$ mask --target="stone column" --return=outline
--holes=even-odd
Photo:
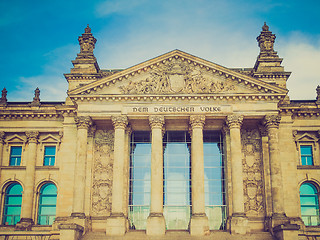
[[[233,200],[232,198],[233,212],[231,218],[231,232],[233,233],[246,234],[248,221],[245,214],[244,209],[244,202],[243,179],[242,151],[241,138],[240,131],[243,120],[243,116],[237,115],[228,115],[226,122],[229,128],[230,133],[231,161],[231,172],[232,184]]]
[[[85,218],[84,207],[86,179],[86,168],[87,154],[87,150],[88,130],[91,125],[92,127],[92,122],[91,118],[87,116],[81,117],[75,117],[75,122],[77,125],[78,130],[77,135],[77,157],[75,165],[74,185],[73,206],[73,211],[71,215],[72,217]]]
[[[163,116],[150,116],[149,121],[152,131],[152,142],[151,165],[151,197],[150,214],[147,220],[147,231],[146,231],[148,235],[164,235],[166,230],[165,221],[163,214],[163,129],[165,121]]]
[[[28,144],[28,153],[26,161],[26,166],[25,185],[23,193],[23,199],[21,213],[21,220],[16,224],[16,229],[23,230],[31,230],[31,226],[35,223],[32,218],[33,212],[33,198],[34,194],[35,174],[35,170],[37,150],[37,146],[39,133],[38,131],[29,131],[25,133],[27,138]]]
[[[124,174],[125,170],[125,162],[127,158],[125,148],[126,141],[125,140],[125,130],[128,123],[127,116],[123,115],[116,116],[112,116],[111,120],[115,129],[114,148],[114,158],[113,171],[112,194],[112,203],[111,216],[107,220],[106,233],[108,236],[117,235],[124,235],[127,229],[127,218],[125,217],[123,204],[124,198],[123,193],[124,195],[125,178]]]
[[[266,115],[263,122],[267,130],[268,134],[269,153],[270,169],[271,181],[272,203],[272,220],[271,227],[273,227],[285,223],[286,217],[284,211],[283,192],[282,181],[280,156],[279,151],[279,147],[278,134],[281,117],[280,115]]]
[[[5,134],[5,132],[1,131],[0,134],[0,166],[2,166],[3,162],[3,149]]]
[[[191,170],[192,202],[192,214],[190,222],[190,235],[206,235],[210,233],[209,228],[208,222],[208,218],[205,212],[205,204],[204,181],[204,164],[203,141],[203,129],[205,122],[205,116],[199,115],[190,116],[191,133]]]

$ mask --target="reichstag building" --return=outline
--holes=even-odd
[[[287,87],[290,72],[286,72],[281,64],[282,60],[274,49],[275,36],[265,23],[257,39],[260,52],[252,68],[227,68],[179,50],[174,50],[126,69],[101,70],[94,55],[96,40],[88,26],[79,38],[80,51],[72,62],[73,66],[70,72],[64,75],[68,83],[67,97],[64,102],[45,102],[40,100],[40,89],[35,89],[33,102],[10,102],[7,98],[7,91],[3,88],[0,103],[0,180],[1,195],[0,220],[0,240],[19,239],[58,239],[62,240],[99,239],[184,239],[320,240],[319,202],[320,180],[320,87],[316,88],[318,98],[307,100],[290,100]]]

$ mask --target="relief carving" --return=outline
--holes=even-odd
[[[247,215],[257,216],[263,214],[265,208],[263,200],[264,199],[263,192],[263,177],[262,154],[262,150],[260,134],[258,129],[242,129],[241,132],[242,150],[244,158],[243,159],[244,188],[245,211]]]
[[[95,134],[94,141],[94,163],[93,174],[92,197],[92,214],[95,216],[105,216],[110,215],[111,211],[112,181],[112,177],[114,153],[114,130],[97,130]]]
[[[207,78],[204,76],[202,71],[195,66],[183,61],[180,59],[172,59],[172,61],[167,61],[162,65],[155,69],[150,72],[150,76],[145,79],[138,81],[130,81],[127,86],[120,86],[120,91],[124,94],[163,94],[186,93],[217,93],[228,92],[235,90],[235,86],[228,82],[224,81],[220,81],[216,79]]]

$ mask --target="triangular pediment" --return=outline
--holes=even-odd
[[[88,96],[123,95],[205,95],[241,95],[245,96],[256,95],[265,95],[284,96],[287,94],[287,90],[270,84],[242,73],[233,70],[194,56],[178,50],[175,50],[155,58],[116,73],[75,89],[69,92],[70,97]]]
[[[301,142],[314,142],[318,141],[318,138],[315,137],[307,133],[304,133],[304,134],[296,138],[296,141]]]
[[[26,139],[16,134],[14,134],[14,135],[10,137],[5,140],[7,144],[8,143],[25,143],[26,141]]]
[[[40,142],[43,143],[59,143],[60,141],[61,140],[55,137],[51,134],[49,134],[40,139]]]

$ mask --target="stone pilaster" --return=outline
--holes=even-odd
[[[152,142],[151,165],[151,197],[150,214],[147,220],[147,235],[165,235],[165,220],[163,214],[163,139],[162,141],[163,133],[163,128],[165,123],[164,116],[149,116],[149,123],[152,130]]]
[[[91,125],[92,127],[92,122],[91,118],[87,116],[81,117],[75,117],[75,122],[77,126],[78,130],[77,135],[77,157],[75,165],[75,170],[74,187],[73,210],[71,215],[72,217],[83,218],[85,217],[84,209],[85,191],[86,168],[87,154],[87,150],[88,130]]]
[[[243,116],[239,115],[228,115],[226,122],[229,128],[230,133],[231,159],[231,169],[232,187],[233,197],[232,201],[233,207],[233,212],[231,218],[231,232],[233,233],[246,234],[247,230],[248,221],[245,214],[244,209],[244,203],[243,180],[242,150],[240,130],[243,122]]]
[[[124,170],[126,158],[125,143],[125,130],[128,124],[127,116],[123,115],[118,115],[111,118],[115,130],[114,147],[114,159],[113,172],[112,195],[112,205],[111,216],[107,219],[106,234],[110,236],[115,235],[124,235],[127,229],[128,224],[124,212],[125,212],[123,203],[124,199],[124,190],[125,183]]]
[[[279,145],[278,136],[279,126],[281,118],[280,115],[266,115],[263,122],[267,130],[268,134],[269,155],[270,167],[271,182],[272,202],[272,217],[271,228],[286,222],[286,216],[284,212],[283,192],[281,171],[281,167],[279,149]]]
[[[33,214],[33,199],[34,195],[35,175],[35,170],[37,147],[39,132],[37,131],[29,131],[25,133],[27,138],[28,144],[28,152],[26,162],[25,182],[25,186],[23,196],[22,206],[21,213],[21,220],[16,224],[16,229],[21,230],[31,230],[31,226],[35,223],[32,218]]]
[[[0,131],[0,166],[2,166],[3,162],[3,148],[5,136],[5,132],[4,131]]]
[[[203,141],[203,129],[205,122],[205,116],[201,115],[197,115],[193,116],[190,116],[191,134],[191,175],[192,197],[192,214],[190,222],[190,235],[206,235],[210,233],[209,230],[208,218],[205,213],[205,206],[204,183],[204,164]]]

